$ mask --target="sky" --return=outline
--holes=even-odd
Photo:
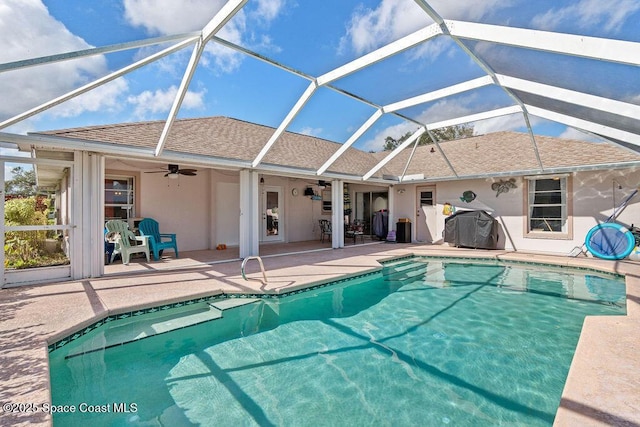
[[[353,1],[251,0],[224,26],[217,36],[314,78],[433,22],[412,0]],[[77,50],[199,30],[222,8],[223,0],[0,0],[0,64]],[[210,41],[203,55],[177,117],[182,118],[222,115],[274,127],[279,125],[309,84],[306,79]],[[193,48],[189,47],[3,130],[15,133],[113,123],[166,119]],[[434,0],[428,2],[443,18],[610,38],[640,42],[640,0]],[[439,37],[332,83],[334,87],[380,105],[384,105],[485,75],[481,68],[450,39]],[[465,46],[482,57],[499,72],[640,105],[640,89],[637,67],[571,58],[486,43],[467,42]],[[108,74],[157,51],[160,47],[147,47],[0,73],[0,122]],[[371,105],[324,87],[318,89],[287,130],[344,143],[375,111]],[[498,87],[490,86],[407,109],[401,113],[418,121],[431,123],[515,104],[512,98]],[[386,113],[354,146],[367,151],[379,151],[388,135],[396,138],[417,128],[416,124]],[[521,113],[473,123],[476,135],[501,130],[527,131]],[[535,117],[530,118],[536,134],[591,140],[593,136]]]

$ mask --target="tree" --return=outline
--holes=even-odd
[[[433,130],[431,132],[437,141],[445,141],[469,137],[473,135],[473,125],[458,125],[441,128]],[[394,149],[400,145],[409,138],[410,138],[413,132],[408,132],[396,140],[392,137],[388,136],[385,139],[385,143],[383,148],[386,152]],[[424,133],[418,140],[418,145],[427,145],[433,143],[428,133]]]
[[[35,169],[26,169],[21,166],[11,168],[12,179],[5,181],[5,194],[10,196],[27,197],[34,196],[36,193],[35,188],[36,184]]]

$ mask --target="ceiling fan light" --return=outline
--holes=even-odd
[[[171,173],[167,174],[167,176],[169,179],[178,179],[179,175],[178,173]]]

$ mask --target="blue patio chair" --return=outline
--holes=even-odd
[[[145,218],[139,222],[138,229],[141,235],[149,237],[149,241],[152,252],[153,252],[154,260],[158,261],[160,255],[164,249],[173,249],[175,253],[175,257],[178,258],[178,251],[176,239],[176,234],[170,233],[160,233],[158,222],[151,218]]]

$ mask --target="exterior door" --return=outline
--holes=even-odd
[[[262,218],[261,227],[262,230],[261,235],[261,241],[284,241],[283,224],[283,206],[282,187],[274,186],[264,186],[262,193],[261,214]]]
[[[436,240],[436,224],[435,187],[431,186],[427,187],[416,187],[416,216],[415,220],[416,228],[416,241],[427,243],[431,243]]]

